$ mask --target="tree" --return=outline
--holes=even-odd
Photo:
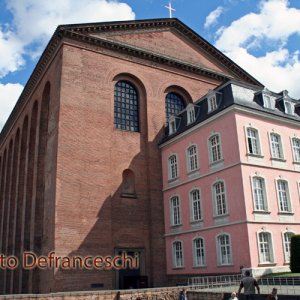
[[[291,238],[291,247],[290,268],[292,273],[300,273],[300,235],[293,235]]]

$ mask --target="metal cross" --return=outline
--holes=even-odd
[[[172,11],[176,11],[173,7],[172,9],[171,2],[170,0],[169,5],[170,6],[165,6],[165,9],[166,7],[169,11],[169,17],[172,18]]]

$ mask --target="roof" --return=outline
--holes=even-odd
[[[187,108],[179,113],[175,118],[176,122],[176,131],[169,135],[169,125],[168,123],[165,129],[165,135],[160,144],[161,145],[166,142],[171,141],[176,137],[188,130],[210,119],[226,109],[227,108],[234,105],[253,111],[264,113],[267,115],[287,119],[293,121],[298,121],[300,126],[300,101],[289,97],[287,91],[283,91],[279,93],[275,93],[268,90],[234,81],[230,81],[217,87],[214,90],[209,92],[194,103],[195,111],[195,121],[188,124]],[[208,113],[208,99],[213,93],[216,97],[218,105],[216,109]],[[273,102],[273,108],[269,108],[265,107],[264,102],[263,95],[269,96]],[[288,114],[285,110],[285,101],[291,102],[294,106],[293,114]]]
[[[212,45],[179,20],[175,18],[169,18],[165,19],[155,19],[127,21],[109,22],[78,24],[60,25],[57,28],[40,58],[23,91],[7,122],[4,126],[0,135],[0,142],[1,142],[11,126],[21,108],[23,107],[34,88],[38,83],[48,64],[65,38],[69,40],[80,41],[87,44],[91,44],[122,53],[163,64],[216,79],[225,82],[233,78],[228,75],[192,64],[174,59],[155,53],[119,42],[106,39],[105,37],[97,36],[92,36],[91,33],[127,32],[131,30],[136,30],[163,29],[174,30],[189,40],[200,49],[210,56],[215,58],[218,62],[236,76],[236,80],[262,87],[263,85],[258,81]]]

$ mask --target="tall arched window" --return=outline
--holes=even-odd
[[[175,115],[176,115],[185,108],[185,104],[183,98],[179,95],[177,93],[171,92],[167,94],[165,101],[166,119],[168,120],[170,116]]]
[[[114,93],[114,127],[119,129],[137,132],[139,131],[139,110],[138,95],[137,91],[133,85],[126,81],[118,81],[115,86]]]

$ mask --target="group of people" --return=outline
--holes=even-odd
[[[258,294],[260,294],[260,288],[255,278],[252,277],[249,270],[245,270],[245,277],[241,280],[239,288],[237,293],[234,292],[233,291],[229,300],[238,300],[238,298],[242,290],[243,288],[245,297],[246,300],[252,300],[255,293],[255,289],[256,289]],[[277,292],[277,288],[273,288],[271,293],[268,295],[266,300],[278,300]],[[179,299],[180,300],[188,300],[187,295],[187,291],[185,288],[180,292]]]

